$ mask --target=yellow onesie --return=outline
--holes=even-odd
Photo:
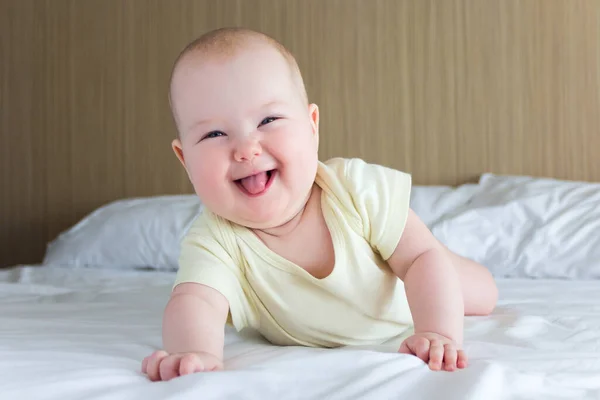
[[[411,184],[411,176],[396,170],[355,159],[334,158],[326,162],[319,162],[316,183],[322,190],[321,204],[324,217],[333,242],[335,261],[333,272],[324,279],[315,278],[303,269],[272,251],[250,230],[225,220],[206,210],[195,220],[182,243],[178,270],[175,285],[186,282],[197,282],[216,289],[226,297],[230,306],[229,321],[238,331],[246,327],[254,328],[275,345],[297,345],[323,347],[378,345],[405,336],[412,328],[412,319],[402,281],[395,276],[385,261],[391,256],[402,234],[408,214]]]

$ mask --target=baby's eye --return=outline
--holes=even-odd
[[[278,119],[277,117],[267,117],[262,120],[259,126],[265,125],[270,123]]]
[[[226,135],[221,131],[212,131],[205,135],[202,139],[206,139],[213,138]]]

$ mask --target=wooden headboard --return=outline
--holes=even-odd
[[[40,262],[47,242],[98,206],[119,198],[191,192],[191,188],[169,145],[176,132],[168,109],[167,85],[172,62],[185,43],[209,29],[234,25],[259,29],[279,39],[298,57],[311,99],[321,108],[321,157],[355,156],[411,172],[416,184],[458,184],[475,180],[481,173],[520,174],[600,182],[600,0],[175,0],[171,1],[75,0],[4,0],[0,2],[0,174],[0,266]]]

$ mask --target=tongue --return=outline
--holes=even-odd
[[[266,172],[261,172],[261,173],[241,179],[241,185],[251,194],[257,194],[261,192],[265,189],[267,181],[268,181],[268,177]]]

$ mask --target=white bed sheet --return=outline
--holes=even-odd
[[[561,281],[499,280],[500,298],[498,307],[492,316],[467,318],[465,347],[470,357],[468,369],[451,373],[431,371],[415,357],[397,354],[391,349],[333,349],[283,348],[272,346],[250,333],[237,334],[227,330],[225,360],[226,371],[182,377],[168,382],[151,382],[139,372],[141,359],[161,345],[161,318],[174,276],[168,273],[55,268],[29,266],[0,272],[0,399],[7,399],[274,399],[497,399],[600,399],[600,281]]]

